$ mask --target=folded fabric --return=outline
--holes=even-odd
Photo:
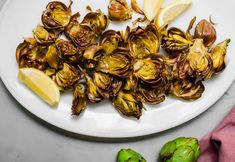
[[[198,161],[199,162],[235,162],[235,105],[232,110],[224,119],[215,130],[210,133],[201,139],[200,143],[201,147],[201,155]]]

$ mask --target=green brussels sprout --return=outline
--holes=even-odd
[[[143,105],[137,98],[134,94],[133,92],[129,92],[119,91],[118,93],[112,100],[114,107],[123,115],[129,117],[134,117],[138,119],[139,119],[142,114]]]
[[[65,63],[63,63],[63,68],[55,73],[56,74],[52,76],[52,78],[61,90],[63,90],[67,88],[69,88],[75,84],[81,77],[80,71],[76,68],[73,66],[69,64]]]
[[[72,109],[72,115],[74,115],[79,116],[86,108],[86,103],[85,88],[82,84],[79,84],[75,86],[73,93]]]
[[[140,154],[135,151],[131,149],[122,149],[118,152],[117,161],[118,162],[146,162],[146,161]]]
[[[110,0],[110,5],[108,7],[109,18],[112,20],[117,21],[125,21],[132,18],[131,11],[126,1],[127,0]]]
[[[71,17],[71,9],[72,1],[70,0],[70,3],[68,7],[63,3],[58,1],[54,1],[49,3],[48,4],[45,11],[43,11],[42,18],[42,22],[46,29],[53,30],[62,30],[69,24]]]
[[[160,157],[163,162],[196,162],[200,155],[200,146],[198,141],[196,138],[188,137],[189,138],[183,137],[181,137],[174,140],[167,142],[162,148],[160,152]]]
[[[78,14],[74,14],[76,15],[73,15],[70,22],[68,26],[66,27],[64,32],[68,39],[72,40],[73,43],[78,47],[79,51],[83,51],[88,47],[91,45],[96,44],[96,36],[91,27],[87,25],[83,25],[78,22],[77,19],[79,15]]]
[[[230,39],[226,39],[226,40],[220,43],[213,48],[211,52],[211,56],[213,63],[213,68],[216,73],[220,72],[224,69],[226,65],[225,64],[225,57],[227,52],[227,48],[231,40]]]
[[[122,37],[120,32],[117,32],[113,30],[109,30],[105,31],[101,36],[100,41],[100,46],[102,46],[106,54],[110,54],[119,47],[120,43],[123,42]]]
[[[104,13],[103,14],[101,10],[97,10],[96,12],[91,12],[86,15],[83,20],[81,24],[89,26],[93,31],[93,32],[97,34],[95,35],[100,35],[107,27],[109,23],[109,20],[107,16]]]
[[[152,54],[154,54],[158,52],[159,51],[160,41],[160,37],[158,31],[154,25],[151,24],[147,26],[146,29],[140,28],[142,27],[137,27],[137,28],[130,31],[130,33],[128,33],[128,39],[127,37],[128,44],[130,51],[130,53],[133,58],[140,59],[147,57]]]
[[[115,50],[112,54],[103,56],[99,61],[96,68],[97,71],[101,71],[101,72],[113,75],[121,78],[125,78],[128,77],[128,76],[131,71],[131,58],[129,55],[129,51],[128,49],[124,49],[118,48],[120,49]]]
[[[200,21],[197,25],[195,29],[195,31],[194,38],[199,39],[203,39],[203,42],[205,46],[210,47],[211,47],[216,40],[217,36],[216,35],[216,31],[212,24],[206,20],[204,19]]]

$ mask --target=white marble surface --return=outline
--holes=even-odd
[[[157,161],[159,151],[162,145],[167,141],[180,136],[192,136],[200,138],[215,128],[217,124],[221,121],[230,110],[235,103],[235,82],[222,98],[206,112],[194,119],[180,126],[170,130],[146,137],[132,139],[109,141],[102,139],[90,139],[86,137],[71,135],[46,124],[38,119],[33,115],[28,112],[21,106],[18,103],[7,90],[1,80],[0,82],[0,158],[0,162],[45,162],[49,161],[64,162],[115,162],[116,155],[119,149],[124,148],[132,148],[141,153],[145,157],[148,162],[152,162]],[[4,0],[0,0],[0,7],[3,4]]]

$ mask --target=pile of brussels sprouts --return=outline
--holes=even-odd
[[[200,98],[204,90],[202,81],[207,80],[222,71],[225,67],[225,57],[230,38],[214,46],[212,45],[216,40],[216,31],[212,23],[205,20],[200,21],[196,26],[194,35],[190,33],[196,18],[191,21],[187,31],[185,32],[175,27],[167,28],[167,26],[157,29],[152,21],[145,27],[139,27],[132,29],[128,26],[125,32],[110,30],[106,30],[110,22],[109,18],[100,10],[89,12],[80,23],[78,20],[80,13],[72,14],[71,8],[72,2],[67,6],[61,2],[53,1],[48,4],[42,15],[42,25],[38,25],[33,31],[33,37],[24,39],[23,43],[19,44],[16,51],[16,58],[20,68],[35,68],[44,72],[53,79],[62,92],[73,88],[72,114],[78,116],[82,111],[86,109],[87,100],[93,103],[99,103],[105,99],[109,99],[120,113],[126,116],[139,119],[144,108],[143,103],[150,104],[158,104],[164,101],[166,96],[169,95],[188,100],[194,100]],[[160,47],[166,51],[168,55],[163,55],[159,53]]]

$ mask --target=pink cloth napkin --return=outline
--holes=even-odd
[[[235,105],[232,110],[224,119],[215,130],[210,133],[201,139],[200,143],[201,147],[201,155],[198,161],[199,162],[235,162]]]

